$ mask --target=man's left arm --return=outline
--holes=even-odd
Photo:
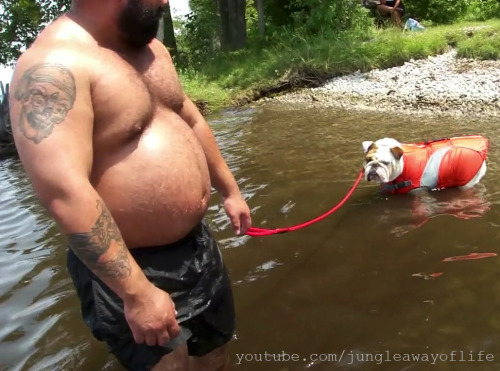
[[[192,129],[201,144],[206,156],[209,169],[212,186],[220,193],[224,200],[224,208],[231,221],[234,230],[236,234],[240,235],[244,234],[251,225],[251,219],[249,207],[242,196],[238,185],[234,177],[221,154],[212,131],[194,103],[185,95],[183,107],[179,114],[183,120],[185,120]]]

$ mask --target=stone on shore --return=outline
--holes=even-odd
[[[455,116],[500,116],[500,61],[486,61],[456,58],[456,51],[452,50],[441,55],[433,56],[420,60],[411,60],[398,67],[381,70],[376,69],[365,73],[358,72],[348,75],[334,78],[318,88],[305,89],[265,100],[302,105],[333,107],[364,110],[393,111],[404,113],[439,114]]]

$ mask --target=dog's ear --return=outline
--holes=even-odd
[[[366,153],[367,153],[371,146],[372,146],[373,142],[374,141],[364,141],[362,142],[362,146],[365,154]]]
[[[397,146],[395,147],[391,147],[390,151],[398,161],[401,157],[402,157],[404,152],[402,148]]]

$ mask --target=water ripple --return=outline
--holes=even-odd
[[[495,310],[499,306],[496,260],[477,261],[473,264],[450,264],[443,268],[439,265],[444,257],[494,250],[498,240],[500,192],[496,179],[500,169],[500,135],[494,122],[468,123],[491,140],[488,172],[483,187],[471,193],[439,192],[426,198],[388,197],[378,194],[378,188],[363,182],[343,208],[324,221],[294,234],[286,234],[267,239],[235,236],[219,196],[211,198],[207,219],[231,265],[235,282],[235,297],[240,297],[240,309],[247,302],[252,311],[250,316],[239,315],[238,341],[233,346],[242,354],[259,343],[266,348],[297,349],[310,352],[328,348],[332,333],[349,334],[352,349],[372,350],[371,338],[365,335],[372,332],[395,351],[401,350],[401,343],[414,347],[424,344],[474,347],[487,337],[493,341],[483,346],[490,352],[498,341],[493,335],[500,327]],[[379,113],[362,116],[345,111],[313,110],[294,111],[281,108],[249,108],[229,110],[213,116],[209,121],[223,154],[250,208],[254,226],[280,226],[299,223],[320,215],[338,202],[352,184],[362,164],[361,141],[390,136],[407,142],[463,134],[465,124],[433,118],[411,118]],[[0,161],[0,336],[0,364],[8,370],[108,370],[116,366],[102,344],[96,347],[80,318],[78,301],[64,267],[66,250],[63,239],[44,209],[39,204],[18,160]],[[444,279],[416,280],[410,274],[442,271]],[[464,330],[464,336],[447,336],[457,324]],[[432,316],[420,303],[434,301]],[[315,332],[307,343],[296,333],[308,333]],[[264,329],[271,329],[264,345],[261,341]],[[326,364],[309,364],[308,368],[323,369]],[[428,326],[422,326],[421,318],[429,318]],[[481,320],[469,313],[481,313]]]
[[[0,280],[0,360],[11,370],[21,370],[39,351],[39,343],[64,316],[61,312],[50,314],[52,308],[70,293],[63,289],[59,286],[59,291],[51,291],[51,283],[59,269],[53,262],[47,266],[48,261],[53,255],[53,247],[57,246],[58,234],[53,232],[53,224],[38,205],[29,181],[24,175],[20,164],[15,158],[0,162],[0,221],[0,237],[0,269],[2,273]]]

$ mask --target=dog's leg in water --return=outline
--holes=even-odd
[[[432,190],[427,187],[418,187],[420,188],[415,188],[408,192],[408,194],[415,196],[428,195],[431,191]]]

